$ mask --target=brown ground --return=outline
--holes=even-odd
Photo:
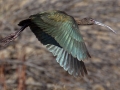
[[[43,11],[56,9],[64,11],[73,16],[79,18],[88,17],[88,16],[93,18],[110,26],[114,29],[115,29],[118,34],[116,35],[107,29],[103,27],[97,26],[82,26],[80,27],[80,31],[82,34],[87,45],[87,47],[92,57],[91,59],[85,61],[86,66],[89,73],[89,75],[83,78],[82,77],[78,78],[76,78],[70,75],[60,67],[58,63],[56,62],[55,57],[44,48],[35,37],[29,28],[22,33],[21,36],[12,43],[10,45],[7,49],[3,50],[0,51],[0,59],[4,58],[10,61],[15,62],[12,60],[16,60],[21,53],[26,53],[27,67],[26,74],[27,72],[26,83],[26,90],[120,90],[120,29],[120,0],[0,0],[0,37],[4,37],[9,34],[20,28],[17,25],[20,21],[24,19],[29,17],[31,14],[35,14]],[[18,83],[16,80],[18,75],[16,71],[17,65],[14,63],[10,64],[7,64],[5,68],[5,75],[7,86],[7,90],[16,90],[17,84]],[[0,90],[2,90],[2,85],[0,85]]]

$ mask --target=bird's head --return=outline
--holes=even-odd
[[[80,20],[77,20],[78,25],[99,25],[105,27],[106,27],[110,30],[116,34],[116,32],[110,27],[106,25],[95,20],[89,17],[85,18],[84,18]]]
[[[78,21],[80,22],[77,24],[87,25],[91,25],[95,24],[95,20],[89,17],[85,18],[84,18]]]

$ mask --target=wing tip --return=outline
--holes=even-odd
[[[82,76],[87,75],[88,75],[88,74],[87,70],[83,61],[82,60],[80,61],[81,65],[82,70],[83,68],[83,73],[81,73]]]
[[[91,56],[87,50],[87,54],[90,59],[91,57]]]
[[[67,70],[69,74],[74,76],[75,77],[83,77],[87,75],[88,75],[88,73],[84,63],[81,59],[81,61],[76,60],[79,61],[76,63],[80,63],[78,65],[80,66],[75,66],[79,69],[77,71],[73,69],[69,69]]]
[[[21,21],[18,23],[18,26],[25,26],[23,25],[28,24],[32,21],[30,19],[26,19]]]

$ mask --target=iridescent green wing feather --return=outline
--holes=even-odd
[[[46,47],[49,51],[53,53],[54,57],[55,55],[56,57],[57,62],[61,65],[60,66],[64,68],[64,70],[68,71],[69,74],[76,76],[81,76],[79,75],[85,76],[83,75],[87,74],[87,71],[83,62],[84,61],[78,61],[78,59],[73,57],[73,56],[66,51],[64,49],[54,45],[48,44],[47,43]]]
[[[54,12],[50,13],[49,11],[49,13],[45,12],[46,13],[38,14],[30,16],[31,21],[39,27],[46,33],[50,35],[58,42],[60,46],[64,48],[64,50],[65,50],[75,58],[76,58],[81,61],[82,60],[86,59],[86,58],[90,57],[89,53],[88,52],[83,39],[80,33],[79,34],[79,30],[78,26],[75,21],[72,17],[64,13],[58,12]]]

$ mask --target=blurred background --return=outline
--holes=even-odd
[[[0,38],[4,37],[14,32],[20,28],[17,24],[21,21],[29,17],[30,15],[42,12],[42,11],[55,10],[59,10],[64,11],[73,17],[81,19],[85,17],[91,17],[98,21],[110,26],[118,33],[116,35],[107,29],[103,27],[95,25],[91,26],[79,26],[80,31],[83,36],[88,49],[90,54],[91,54],[92,58],[84,61],[89,74],[84,77],[74,77],[68,74],[56,61],[52,54],[48,52],[45,48],[36,38],[29,28],[28,28],[13,42],[5,49],[0,51],[0,86],[0,90],[120,90],[120,29],[120,0],[0,0]]]

